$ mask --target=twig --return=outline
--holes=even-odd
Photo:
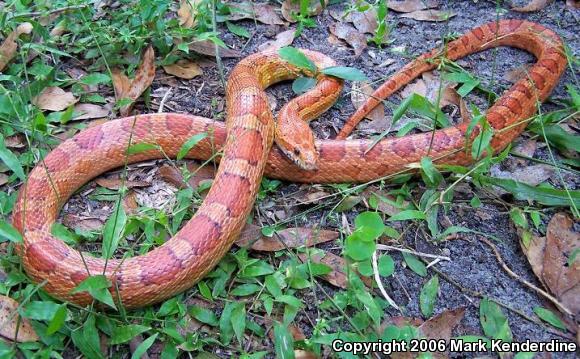
[[[391,306],[400,311],[402,310],[399,307],[390,296],[389,296],[384,287],[381,280],[378,269],[377,256],[377,251],[374,251],[372,257],[372,264],[375,281],[380,291],[383,296]]]
[[[418,256],[437,259],[439,261],[443,260],[450,261],[451,261],[451,258],[446,256],[442,256],[431,254],[419,252],[412,250],[391,246],[381,244],[377,244],[377,249],[384,250],[393,250],[414,254]]]
[[[167,99],[168,98],[170,93],[171,93],[172,89],[170,86],[169,88],[164,95],[159,105],[158,112],[158,113],[162,113]]]
[[[499,263],[509,276],[518,281],[524,285],[540,294],[549,300],[557,306],[560,310],[573,317],[572,312],[562,304],[554,297],[545,291],[522,278],[510,269],[504,261],[496,246],[488,240],[484,238],[477,236],[477,239],[486,244],[491,248],[495,256]]]

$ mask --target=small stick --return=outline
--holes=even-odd
[[[451,257],[442,256],[431,254],[419,252],[403,248],[402,248],[391,246],[381,244],[377,244],[377,249],[384,250],[397,250],[397,251],[409,253],[417,255],[423,257],[433,258],[438,260],[439,261],[443,260],[450,261],[451,261]]]
[[[402,310],[399,307],[394,301],[388,294],[385,289],[382,283],[378,270],[377,251],[374,251],[372,257],[372,264],[375,281],[380,291],[383,296],[391,306],[400,311]]]
[[[170,86],[169,88],[164,95],[159,105],[158,112],[158,113],[162,113],[166,102],[168,98],[170,93],[171,93],[172,89]]]

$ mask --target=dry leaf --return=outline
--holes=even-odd
[[[436,10],[428,9],[430,10],[420,10],[408,13],[402,14],[401,17],[409,18],[420,21],[428,21],[435,22],[448,21],[448,19],[455,16],[455,13],[446,11]]]
[[[301,1],[291,0],[284,0],[281,7],[281,11],[284,18],[288,21],[293,23],[297,21],[295,17],[300,13],[300,6]],[[315,16],[321,13],[323,9],[323,7],[320,0],[309,0],[308,11],[308,16]],[[326,6],[327,1],[325,0],[324,3]]]
[[[197,6],[200,0],[180,0],[180,7],[177,12],[179,20],[179,24],[184,27],[188,28],[192,28],[196,26]]]
[[[346,273],[347,262],[341,257],[329,252],[324,252],[324,254],[318,254],[310,256],[305,253],[297,253],[301,261],[305,262],[310,259],[313,263],[320,263],[326,265],[331,268],[331,272],[320,277],[329,283],[339,288],[346,289],[348,285],[348,277]],[[372,287],[373,283],[371,278],[361,276],[361,279],[366,286]]]
[[[244,19],[254,19],[262,23],[269,25],[283,25],[284,21],[279,16],[274,6],[266,3],[261,3],[253,4],[250,2],[245,2],[240,4],[234,4],[230,5],[231,16],[229,16],[229,20],[234,21]]]
[[[42,110],[55,111],[61,111],[66,109],[70,106],[74,104],[78,101],[71,92],[67,92],[62,89],[58,87],[46,87],[38,96],[33,99],[32,103]]]
[[[74,118],[76,120],[88,119],[99,118],[107,117],[110,113],[110,109],[105,107],[93,104],[78,104],[74,106],[74,113],[76,114]]]
[[[243,247],[249,246],[252,250],[272,252],[282,250],[286,248],[296,248],[304,246],[313,246],[317,244],[338,239],[338,233],[333,231],[305,228],[288,228],[277,232],[273,237],[261,236],[261,229],[258,235],[257,229],[247,225],[244,229],[244,234],[240,236],[236,242],[237,245]]]
[[[447,341],[451,339],[453,329],[460,323],[464,316],[466,307],[461,307],[451,310],[447,310],[421,324],[419,328],[420,332],[428,339],[443,339]]]
[[[17,27],[13,32],[8,35],[0,47],[0,71],[2,71],[6,65],[10,62],[15,55],[18,47],[16,41],[20,35],[25,34],[29,34],[32,32],[33,28],[32,24],[26,22],[17,26]]]
[[[138,202],[137,201],[137,196],[135,191],[131,190],[127,193],[127,194],[122,200],[122,205],[123,209],[127,214],[132,215],[136,213],[139,206]]]
[[[314,353],[309,351],[296,349],[294,351],[295,359],[316,359],[319,357]]]
[[[505,78],[506,80],[511,82],[514,83],[520,80],[521,79],[529,76],[529,70],[532,66],[528,64],[524,64],[522,65],[517,67],[513,69],[512,69],[506,73]]]
[[[570,8],[576,9],[580,9],[580,1],[578,0],[567,0],[566,2],[566,6]],[[579,332],[580,334],[580,331]]]
[[[355,28],[350,25],[343,23],[334,23],[329,28],[331,33],[337,37],[346,41],[349,45],[353,47],[356,57],[360,56],[364,50],[367,46],[367,43],[365,35],[358,32]]]
[[[35,342],[39,340],[38,336],[35,332],[27,318],[19,318],[18,311],[19,303],[9,297],[1,295],[0,298],[0,336],[1,336],[12,341],[23,342]]]
[[[216,49],[220,57],[225,58],[236,58],[241,57],[241,53],[239,51],[214,45],[216,44],[209,40],[204,40],[191,43],[189,46],[191,50],[203,55],[212,56],[216,56]]]
[[[67,227],[84,232],[99,231],[101,230],[104,224],[104,221],[98,218],[92,217],[82,217],[78,215],[69,214],[65,214],[63,217],[62,223]]]
[[[204,73],[197,63],[186,60],[180,60],[176,63],[171,65],[167,65],[163,66],[164,69],[167,73],[183,79],[191,79]]]
[[[112,80],[116,98],[119,99],[123,98],[128,92],[131,85],[131,81],[119,68],[114,68],[112,71]]]
[[[120,108],[120,112],[121,116],[127,116],[132,108],[134,101],[152,84],[155,74],[155,60],[153,47],[150,44],[146,49],[143,55],[142,61],[136,71],[134,79],[133,79],[127,92],[123,94],[123,96],[119,98],[127,98],[133,101],[133,102]]]
[[[373,6],[364,12],[356,11],[351,12],[346,16],[345,20],[352,23],[360,33],[375,34],[376,29],[378,28],[378,24],[376,10]]]
[[[568,266],[568,259],[573,250],[578,248],[580,244],[580,234],[574,231],[574,220],[564,213],[558,213],[553,216],[548,225],[545,237],[532,236],[528,244],[521,241],[521,246],[529,261],[533,271],[543,284],[553,293],[563,306],[569,310],[576,316],[580,315],[580,260],[576,260]]]
[[[189,186],[195,191],[203,181],[212,180],[215,176],[215,168],[211,165],[200,166],[200,165],[194,162],[187,163],[187,168],[190,173],[195,173],[190,178],[188,182]],[[186,188],[187,186],[179,169],[169,165],[165,164],[159,168],[159,174],[162,179],[170,183],[177,188]]]
[[[399,12],[407,13],[422,10],[433,8],[437,7],[438,5],[437,1],[433,0],[412,0],[394,1],[387,1],[387,7],[392,10]]]
[[[360,82],[356,81],[352,83],[351,100],[353,106],[357,109],[361,107],[370,98],[374,91],[373,89],[367,81]],[[385,116],[384,104],[380,103],[371,111],[365,116],[368,120],[377,121],[382,120]]]
[[[144,181],[136,181],[126,180],[124,181],[120,178],[99,178],[95,180],[98,185],[110,189],[115,190],[120,189],[122,185],[127,188],[144,187],[150,186],[151,183]]]
[[[397,199],[389,194],[385,190],[373,189],[369,187],[363,191],[361,195],[365,198],[370,207],[390,216],[392,216],[400,212],[404,209],[408,207],[409,203],[408,201],[404,201],[400,204],[396,205],[392,203],[397,203]],[[376,203],[376,209],[371,205],[372,201]]]
[[[532,186],[535,186],[548,180],[554,173],[554,167],[542,164],[536,164],[538,165],[527,166],[515,169],[511,171],[501,169],[499,165],[495,165],[491,168],[491,172],[495,177],[512,179],[519,182],[525,183]]]
[[[540,10],[544,8],[554,0],[531,0],[529,3],[524,6],[518,7],[512,7],[512,10],[518,12],[532,12]]]
[[[10,136],[5,138],[5,143],[6,147],[11,148],[23,148],[27,146],[27,144],[25,136],[21,134],[15,134],[17,135]]]
[[[295,29],[291,29],[277,34],[275,40],[268,41],[262,44],[258,47],[259,51],[268,51],[280,49],[280,48],[291,45],[294,39]]]

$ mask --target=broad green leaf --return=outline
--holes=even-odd
[[[119,344],[127,342],[139,335],[151,329],[151,327],[143,325],[135,324],[127,324],[129,325],[117,326],[113,327],[111,338],[111,344],[116,345],[114,344]]]
[[[491,177],[480,177],[480,181],[488,185],[496,185],[513,194],[517,200],[532,200],[548,206],[571,206],[570,196],[576,207],[580,207],[580,191],[576,190],[569,190],[570,198],[565,190],[562,190],[545,187],[536,187],[510,179]]]
[[[350,67],[338,66],[331,66],[333,67],[328,67],[321,70],[321,73],[332,76],[351,81],[363,81],[367,80],[366,75],[361,71],[355,68]]]
[[[111,82],[111,78],[107,75],[102,73],[93,73],[83,76],[80,80],[80,82],[87,85],[91,85],[106,84]]]
[[[310,77],[306,77],[302,76],[295,79],[292,84],[292,89],[294,93],[299,94],[305,93],[316,85],[316,79]]]
[[[314,63],[303,53],[299,50],[293,47],[284,47],[280,48],[278,52],[281,58],[291,64],[299,68],[314,72],[316,71],[316,67]]]
[[[406,210],[398,213],[397,213],[389,218],[388,221],[396,221],[413,220],[411,219],[418,220],[422,220],[426,219],[426,216],[424,212],[416,210]]]
[[[143,357],[143,356],[151,346],[152,346],[156,339],[159,334],[160,333],[155,333],[155,334],[151,336],[138,345],[131,357],[131,359],[138,359]]]
[[[479,159],[487,148],[488,148],[493,137],[493,130],[488,126],[484,125],[474,140],[472,144],[471,150],[472,158]]]
[[[369,241],[367,240],[362,240],[355,232],[347,237],[345,243],[345,254],[357,261],[362,261],[370,258],[376,249],[376,244],[374,240]]]
[[[385,226],[381,217],[377,212],[366,211],[361,213],[355,217],[355,229],[360,237],[364,240],[372,241],[379,237],[384,231]]]
[[[25,176],[22,165],[14,153],[8,149],[5,145],[5,141],[4,136],[0,134],[0,159],[20,180],[25,181]]]
[[[137,143],[130,145],[127,149],[127,154],[130,155],[138,154],[144,152],[152,150],[157,150],[158,146],[154,144],[146,143]]]
[[[98,331],[95,324],[95,317],[91,313],[81,327],[71,331],[71,338],[76,348],[80,350],[83,355],[89,359],[99,359],[103,358],[100,349],[100,340]]]
[[[228,21],[226,23],[228,30],[236,35],[247,38],[250,38],[251,36],[250,32],[245,28],[243,26],[237,25]]]
[[[246,296],[251,295],[260,291],[262,287],[261,286],[256,284],[249,283],[247,284],[243,284],[236,287],[229,293],[236,296]]]
[[[232,323],[232,312],[235,307],[237,303],[233,302],[227,302],[224,308],[220,317],[219,323],[220,337],[221,342],[225,345],[228,345],[231,341],[233,337],[234,333]]]
[[[219,324],[218,320],[214,312],[196,305],[194,305],[189,309],[189,313],[196,319],[201,322],[212,326],[218,326]]]
[[[380,275],[384,277],[386,277],[390,276],[394,273],[395,267],[394,261],[390,255],[386,254],[387,255],[381,255],[378,260],[378,270]]]
[[[567,262],[570,267],[574,264],[574,263],[580,256],[580,248],[575,248],[577,249],[573,249],[570,254]]]
[[[46,332],[47,336],[55,333],[61,329],[64,324],[66,320],[68,311],[65,303],[59,306],[59,307],[50,321],[47,328]]]
[[[427,318],[431,317],[433,313],[434,306],[437,296],[439,288],[439,283],[438,276],[435,275],[424,285],[420,293],[419,304],[420,302],[420,309],[423,315]]]
[[[534,313],[541,319],[555,327],[562,330],[566,330],[566,326],[560,319],[556,314],[549,310],[541,307],[535,307],[534,309]]]
[[[183,159],[192,148],[196,145],[202,140],[206,138],[208,134],[204,132],[205,133],[200,133],[193,136],[186,141],[181,147],[176,157],[178,161],[179,160]]]
[[[239,343],[243,343],[243,336],[246,326],[246,314],[245,303],[241,302],[236,302],[234,307],[231,313],[231,321],[232,327],[237,338]]]
[[[426,267],[423,262],[418,259],[413,255],[409,253],[403,252],[402,253],[403,257],[406,263],[411,270],[416,273],[422,277],[424,277],[427,275],[427,271]]]
[[[23,239],[22,234],[21,236],[20,232],[9,223],[4,220],[0,220],[0,242],[10,241],[16,243],[22,243]]]
[[[285,359],[295,359],[294,350],[294,343],[292,335],[289,329],[282,323],[276,322],[274,325],[274,342],[275,346],[276,358]]]
[[[60,307],[61,306],[57,303],[49,301],[31,301],[24,306],[22,313],[24,317],[36,320],[45,321],[50,320],[53,318]]]
[[[565,131],[561,126],[554,124],[544,126],[544,131],[536,127],[532,127],[533,132],[538,133],[541,137],[545,133],[546,138],[552,145],[561,150],[565,150],[578,151],[580,148],[580,135],[574,135]]]
[[[125,227],[127,222],[127,217],[122,205],[118,204],[110,217],[105,224],[103,231],[103,258],[111,258],[117,248],[122,236]]]
[[[51,234],[57,238],[62,240],[69,245],[74,245],[79,243],[80,237],[76,234],[72,232],[66,227],[60,223],[56,222],[51,226]]]
[[[486,298],[481,300],[479,305],[480,309],[480,321],[484,332],[486,336],[495,339],[511,342],[512,340],[512,333],[507,318],[503,313],[499,306],[495,303]]]
[[[87,278],[80,283],[76,288],[72,290],[72,294],[83,292],[87,292],[95,299],[106,304],[115,309],[117,309],[115,305],[111,294],[108,289],[112,285],[105,275],[94,275]]]
[[[526,229],[528,228],[528,223],[526,217],[524,213],[520,208],[514,207],[510,212],[510,217],[515,225],[521,228]]]
[[[443,177],[437,168],[433,164],[431,158],[427,157],[423,157],[421,160],[421,175],[423,180],[428,187],[433,188],[437,187],[443,179]]]

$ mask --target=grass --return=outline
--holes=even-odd
[[[87,290],[96,300],[86,308],[54,300],[43,291],[43,283],[34,283],[26,276],[14,245],[22,239],[8,223],[17,192],[27,175],[58,142],[64,131],[83,129],[87,124],[73,120],[73,107],[57,112],[43,112],[31,102],[46,86],[69,87],[82,103],[104,104],[112,91],[111,68],[121,65],[133,74],[139,62],[135,57],[152,43],[158,67],[191,57],[188,43],[209,39],[219,46],[226,31],[244,34],[261,30],[255,22],[244,23],[248,33],[224,23],[232,10],[227,3],[205,0],[197,2],[196,27],[181,26],[170,1],[120,1],[116,9],[94,8],[91,2],[66,0],[32,7],[20,1],[8,1],[0,18],[0,31],[4,37],[25,20],[35,26],[32,35],[21,37],[16,57],[0,76],[0,166],[5,182],[0,191],[0,237],[4,243],[1,263],[6,278],[0,285],[0,293],[20,303],[8,316],[20,315],[28,320],[41,340],[27,343],[0,342],[0,357],[139,357],[147,352],[165,358],[226,356],[257,358],[266,356],[293,357],[297,348],[325,357],[333,339],[353,341],[378,340],[409,340],[426,335],[418,325],[410,322],[397,326],[388,321],[398,315],[431,318],[445,306],[436,295],[452,282],[426,263],[416,245],[418,239],[436,246],[458,232],[501,240],[484,229],[461,226],[443,226],[440,219],[458,209],[474,210],[496,206],[518,227],[530,233],[545,234],[547,221],[556,207],[568,209],[578,218],[578,192],[565,174],[578,175],[578,159],[568,154],[578,150],[578,137],[561,128],[580,113],[579,85],[576,78],[569,79],[567,97],[553,99],[554,106],[541,107],[526,131],[546,145],[545,157],[533,159],[556,169],[558,182],[532,186],[509,179],[497,179],[489,171],[513,154],[511,147],[496,156],[482,155],[489,144],[491,129],[482,131],[470,150],[478,162],[471,167],[451,166],[436,167],[428,157],[417,166],[421,177],[404,172],[361,185],[328,185],[318,187],[325,194],[305,206],[288,200],[297,187],[264,178],[252,220],[266,237],[284,242],[284,250],[262,254],[246,248],[233,248],[210,274],[191,289],[155,306],[129,312],[114,302],[107,279],[99,275],[89,278],[77,290]],[[142,254],[170,238],[200,204],[207,185],[177,189],[174,205],[163,209],[142,207],[128,214],[121,205],[129,190],[123,185],[134,168],[125,165],[119,176],[122,184],[119,190],[91,186],[90,200],[113,213],[102,229],[85,231],[58,226],[52,231],[70,245],[107,258]],[[518,310],[489,295],[479,293],[480,333],[461,333],[511,341],[513,336],[508,317]],[[289,248],[279,234],[288,227],[309,227],[318,223],[339,233],[338,239],[319,248]],[[411,96],[396,106],[384,101],[396,118],[417,117],[429,120],[434,130],[449,121],[448,116],[422,96]],[[496,97],[482,79],[453,63],[444,63],[439,72],[459,83],[465,93]],[[397,30],[384,1],[375,4],[359,3],[348,11],[364,11],[376,5],[381,23],[369,41],[388,50],[383,37]],[[535,306],[533,310],[545,323],[542,328],[566,333],[561,320],[547,309]],[[316,17],[309,14],[307,1],[301,1],[296,33],[303,33],[316,24]],[[398,311],[372,279],[377,277],[397,288]],[[376,251],[385,237],[407,251],[402,254]],[[326,253],[336,254],[348,265],[331,267],[316,259]],[[329,285],[324,276],[339,271],[345,277],[346,289]],[[77,81],[66,70],[81,66],[90,76]],[[473,186],[471,199],[455,192],[460,184]],[[192,174],[181,161],[169,161],[188,179]],[[296,206],[286,218],[276,217],[276,210]],[[413,292],[400,283],[401,277],[421,287]],[[48,31],[57,24],[68,30],[57,37]],[[492,192],[495,184],[515,198],[507,198]],[[342,75],[360,79],[360,72],[342,69]],[[569,62],[573,75],[579,62],[569,52]],[[150,112],[151,93],[146,92],[144,112]],[[485,116],[474,116],[474,122],[485,127]],[[388,203],[397,213],[379,209]],[[191,139],[183,150],[193,147],[198,139]],[[529,314],[526,319],[538,324],[539,320]],[[88,201],[82,192],[74,200]],[[365,198],[364,189],[368,189],[375,194]]]

